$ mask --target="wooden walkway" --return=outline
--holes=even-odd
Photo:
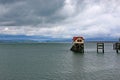
[[[104,43],[102,42],[98,42],[97,45],[97,53],[104,53]],[[120,47],[120,42],[117,42],[113,44],[113,50],[116,50],[116,53],[119,53]]]

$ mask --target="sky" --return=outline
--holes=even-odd
[[[0,34],[18,35],[37,36],[47,36],[55,38],[70,38],[74,36],[82,36],[86,38],[90,38],[101,37],[101,38],[106,37],[116,38],[120,37],[120,0],[0,0]]]

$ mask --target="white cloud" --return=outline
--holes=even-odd
[[[32,35],[40,35],[45,36],[58,37],[62,37],[62,33],[66,32],[65,31],[64,26],[63,28],[59,26],[48,28],[43,28],[45,27],[39,28],[41,27],[37,28],[39,27],[26,27],[22,26],[18,27],[19,26],[15,27],[17,26],[12,26],[6,27],[8,26],[4,27],[6,26],[2,27],[0,27],[0,33],[3,34],[15,34],[13,35],[19,34]]]
[[[30,1],[26,2],[17,3],[11,7],[12,9],[7,10],[5,6],[0,7],[1,13],[0,14],[1,15],[8,13],[9,17],[11,17],[12,12],[12,11],[10,11],[11,13],[9,13],[9,10],[16,10],[15,11],[13,16],[13,17],[8,20],[8,18],[4,17],[7,19],[4,21],[3,22],[1,18],[0,20],[0,26],[0,34],[17,34],[34,35],[38,35],[56,37],[70,37],[74,36],[79,35],[83,36],[87,38],[92,37],[120,37],[120,0],[80,0],[65,0],[56,8],[54,8],[58,5],[55,6],[52,5],[52,0],[51,2],[50,4],[48,3],[47,2],[48,6],[43,6],[39,7],[38,2],[41,2],[36,0],[35,1],[31,1],[38,4],[32,6],[32,5]],[[12,26],[6,26],[3,24],[16,24]],[[20,9],[21,7],[21,10],[17,12],[17,9]],[[19,4],[20,5],[15,5],[17,4]],[[58,1],[54,0],[53,1],[57,1],[56,2]],[[55,4],[53,5],[57,4],[53,2]],[[28,4],[29,2],[30,4],[30,5]],[[1,10],[2,7],[3,10]],[[18,15],[16,16],[14,16],[14,15]],[[46,3],[41,3],[44,4]]]
[[[72,0],[65,0],[64,5],[60,10],[58,13],[59,14],[63,16],[71,16],[75,14],[76,10],[76,5],[75,0],[74,1]]]

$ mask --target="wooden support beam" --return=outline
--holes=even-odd
[[[99,43],[101,42],[97,43],[97,53],[100,53],[99,50],[102,50],[102,53],[104,53],[104,43]]]
[[[116,48],[115,46],[116,50],[116,53],[119,53],[120,47],[120,43],[115,43],[116,45],[115,44]]]

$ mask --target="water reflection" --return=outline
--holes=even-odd
[[[74,71],[79,71],[79,73],[82,69],[83,71],[84,61],[84,54],[78,53],[74,53],[72,56],[72,63]],[[76,65],[77,65],[77,66],[76,67]]]

